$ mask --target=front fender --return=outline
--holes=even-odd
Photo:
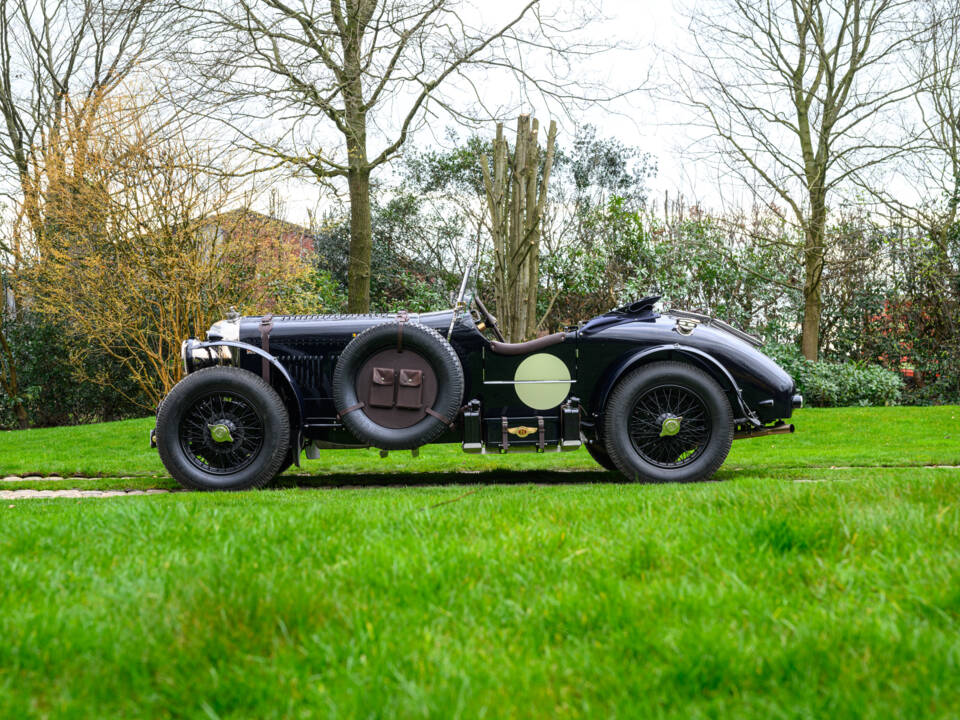
[[[265,358],[276,371],[291,393],[296,406],[291,408],[297,416],[292,419],[292,427],[296,427],[298,437],[302,434],[305,416],[305,407],[302,393],[298,385],[284,366],[271,355],[262,349],[244,342],[225,340],[206,342],[186,341],[183,348],[185,369],[188,373],[192,371],[190,355],[192,351],[218,347],[236,348]]]
[[[628,355],[616,363],[606,374],[603,381],[599,386],[592,405],[597,409],[598,420],[603,413],[609,394],[620,378],[633,369],[650,362],[661,360],[687,360],[700,367],[710,374],[730,397],[737,422],[747,422],[758,427],[762,425],[756,415],[745,403],[742,396],[742,390],[732,375],[723,364],[710,354],[697,348],[675,344],[664,344],[646,348]]]

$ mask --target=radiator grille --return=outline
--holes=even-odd
[[[277,354],[276,359],[285,367],[306,396],[321,397],[330,397],[331,390],[330,383],[337,356],[332,354],[308,355],[283,355]]]

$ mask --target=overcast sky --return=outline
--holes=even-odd
[[[738,190],[733,187],[723,188],[714,168],[681,161],[680,151],[699,135],[685,126],[682,109],[641,90],[624,100],[578,114],[575,120],[596,125],[599,137],[613,137],[653,154],[658,164],[658,176],[650,183],[653,194],[661,203],[665,190],[672,196],[681,193],[691,201],[698,200],[715,207],[732,201]],[[655,69],[654,82],[668,82],[670,66],[658,48],[675,49],[685,42],[686,32],[681,3],[670,0],[604,0],[603,7],[608,19],[595,24],[591,31],[595,36],[629,44],[632,49],[599,56],[584,63],[581,69],[585,76],[605,80],[614,88],[635,87],[644,81],[650,70]],[[314,184],[290,182],[284,185],[287,218],[296,222],[305,222],[307,209],[323,206],[323,191]],[[436,143],[435,136],[442,142],[444,128],[455,125],[449,118],[438,117],[414,136],[413,142],[420,146]],[[517,0],[484,0],[482,6],[485,18],[491,22],[516,14]],[[572,137],[576,121],[558,114],[559,144],[567,144]],[[514,92],[502,83],[491,83],[484,90],[493,98],[496,94]],[[569,4],[570,0],[541,0],[545,8]],[[544,108],[531,108],[544,124],[548,118]],[[469,93],[464,89],[465,103],[470,101]]]
[[[578,122],[596,125],[598,137],[612,137],[654,155],[659,174],[649,183],[653,202],[661,209],[665,192],[673,199],[682,194],[687,204],[700,203],[709,209],[722,212],[749,208],[754,199],[749,191],[716,161],[719,157],[703,127],[694,126],[692,112],[676,101],[678,71],[670,53],[683,54],[692,44],[685,19],[690,7],[702,9],[706,0],[540,0],[544,13],[570,10],[579,11],[593,3],[602,3],[605,19],[594,20],[589,29],[591,39],[621,45],[623,49],[585,59],[576,66],[577,75],[617,90],[645,86],[627,98],[575,114],[573,118],[541,106],[522,108],[537,115],[544,129],[549,119],[557,120],[559,128],[558,144],[568,146]],[[330,205],[329,192],[308,181],[285,183],[283,190],[288,220],[305,223],[309,209],[320,210]],[[518,84],[512,78],[504,77],[476,83],[486,106],[507,106],[518,95]],[[472,3],[487,25],[500,26],[517,15],[520,0],[464,0]],[[445,143],[445,130],[456,125],[447,115],[430,115],[408,144],[420,147]],[[444,89],[449,99],[462,94],[462,108],[474,103],[476,95],[466,82],[452,78]],[[910,196],[919,192],[893,168],[879,183]],[[402,115],[392,118],[381,109],[378,117],[392,136]],[[339,145],[343,138],[328,128],[322,128],[331,135],[322,142]],[[384,145],[372,137],[368,153],[371,157]],[[479,132],[494,135],[493,122],[482,125]],[[380,168],[379,179],[389,179],[389,168]],[[402,98],[396,112],[404,112],[409,104]],[[698,144],[698,160],[688,150]],[[525,56],[525,64],[536,62],[536,58]]]

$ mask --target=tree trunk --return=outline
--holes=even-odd
[[[19,400],[14,402],[14,411],[17,421],[19,429],[27,429],[29,424],[28,421],[28,415],[22,403]]]
[[[539,230],[533,230],[534,236],[531,240],[530,256],[528,265],[529,275],[527,282],[527,296],[526,300],[527,310],[527,323],[525,337],[531,338],[536,336],[538,327],[537,304],[539,285]]]
[[[28,426],[28,415],[19,397],[19,384],[14,355],[5,335],[2,327],[0,327],[0,352],[3,356],[3,362],[0,362],[0,373],[1,373],[6,365],[6,374],[0,374],[0,384],[0,388],[13,399],[13,409],[19,428],[25,430]],[[0,307],[0,313],[6,313],[5,305]],[[6,295],[3,301],[6,302]]]
[[[524,279],[525,296],[518,297],[518,301],[524,308],[525,325],[523,332],[525,338],[533,338],[537,333],[537,303],[539,279],[539,253],[541,213],[538,203],[538,190],[537,185],[540,153],[538,145],[539,123],[534,118],[529,134],[527,165],[527,175],[524,179],[526,196],[525,203],[527,210],[524,231],[524,240],[527,245],[525,263],[527,275]]]
[[[802,326],[801,347],[802,353],[806,359],[813,361],[818,359],[822,305],[821,292],[821,285],[824,260],[824,248],[825,216],[819,217],[815,216],[806,230],[805,251],[804,314]]]
[[[370,167],[367,156],[367,112],[363,91],[364,63],[361,42],[368,22],[377,5],[376,0],[347,0],[343,5],[345,26],[340,26],[340,36],[343,49],[342,92],[344,101],[343,132],[346,146],[348,171],[347,175],[351,214],[350,237],[350,253],[348,269],[348,313],[368,313],[370,308],[370,288],[372,241],[372,229],[370,191]]]
[[[809,360],[816,361],[818,357],[821,314],[821,296],[820,287],[818,286],[810,292],[805,291],[804,314],[802,328],[801,350],[804,357]]]
[[[350,252],[348,272],[348,311],[352,313],[368,313],[370,306],[370,288],[372,241],[372,232],[370,194],[370,175],[368,169],[351,170],[348,180],[351,215],[350,236]]]
[[[556,124],[551,122],[547,140],[547,147],[542,173],[540,169],[540,150],[537,144],[539,125],[535,119],[532,124],[528,115],[518,117],[516,145],[512,157],[503,134],[503,125],[498,123],[496,139],[493,144],[493,168],[486,155],[480,156],[494,249],[494,263],[495,295],[501,328],[508,342],[519,342],[535,335],[537,328],[537,302],[540,229],[554,154]]]

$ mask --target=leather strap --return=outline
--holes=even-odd
[[[261,348],[264,352],[269,354],[269,336],[273,326],[273,314],[267,314],[262,318],[259,329],[261,340]],[[261,370],[263,379],[268,383],[270,380],[270,360],[266,356],[262,357]]]
[[[501,417],[501,422],[502,438],[501,451],[505,452],[509,447],[508,419],[505,417]]]
[[[358,403],[349,407],[344,409],[342,412],[338,413],[338,417],[342,417],[347,414],[354,411],[365,407],[365,403],[359,401]]]
[[[398,326],[397,349],[398,353],[403,351],[403,329],[404,325],[409,319],[409,315],[406,310],[399,311],[397,316]]]
[[[538,451],[543,452],[545,448],[545,432],[544,419],[541,415],[537,417],[538,425]]]
[[[451,429],[455,427],[455,423],[435,411],[431,408],[426,408],[425,411],[428,415],[438,419],[451,428]]]

